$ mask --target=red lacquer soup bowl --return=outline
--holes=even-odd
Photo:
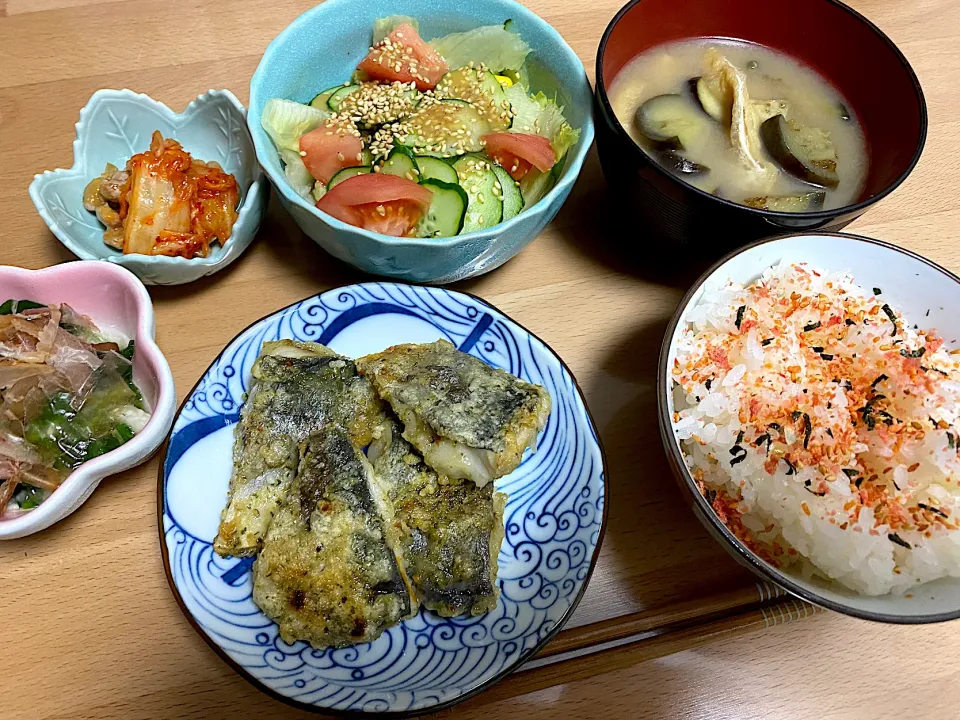
[[[634,0],[622,8],[607,27],[599,47],[596,69],[597,143],[601,164],[616,207],[629,207],[641,237],[686,246],[703,253],[717,255],[761,237],[780,234],[789,229],[841,229],[902,183],[920,158],[926,136],[927,120],[926,106],[917,77],[899,49],[876,26],[850,8],[834,0]],[[607,93],[616,75],[636,56],[653,47],[677,40],[708,37],[727,38],[762,44],[793,56],[819,73],[839,90],[859,117],[867,142],[870,166],[863,191],[854,203],[839,208],[801,213],[789,213],[749,208],[701,191],[657,164],[633,141],[614,114]]]

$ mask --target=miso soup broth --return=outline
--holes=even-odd
[[[864,186],[868,165],[866,141],[853,109],[826,80],[788,55],[760,45],[711,38],[681,41],[658,46],[636,57],[618,73],[608,94],[615,114],[637,144],[660,164],[694,186],[729,200],[754,207],[797,212],[841,207],[856,202]]]

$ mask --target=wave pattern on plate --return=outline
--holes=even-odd
[[[372,282],[331,291],[279,311],[247,329],[223,351],[186,401],[176,421],[171,443],[192,423],[222,415],[226,424],[237,415],[262,341],[283,338],[325,342],[350,355],[350,348],[337,348],[336,335],[359,319],[376,318],[390,344],[404,339],[390,337],[390,314],[402,314],[430,325],[442,336],[488,363],[546,387],[555,403],[536,454],[528,455],[516,472],[498,481],[498,488],[510,495],[505,516],[506,536],[499,555],[501,598],[494,611],[479,617],[445,619],[426,613],[389,630],[376,642],[343,649],[318,651],[301,642],[290,646],[279,638],[277,628],[252,602],[249,561],[218,557],[211,549],[212,538],[198,539],[183,530],[174,519],[188,513],[219,513],[220,508],[172,508],[164,504],[163,529],[173,582],[186,607],[206,636],[260,683],[287,698],[320,708],[373,712],[424,710],[454,699],[511,670],[563,621],[582,592],[599,538],[603,514],[604,486],[602,459],[596,436],[573,380],[553,353],[534,337],[478,299],[448,290]],[[165,460],[165,484],[182,454]],[[230,463],[227,458],[211,458],[211,462]],[[223,427],[221,423],[207,421],[206,426]]]

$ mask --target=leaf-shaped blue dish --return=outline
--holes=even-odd
[[[73,146],[74,164],[72,168],[47,171],[35,177],[28,191],[39,213],[55,236],[73,253],[84,260],[106,260],[124,266],[147,284],[170,285],[186,283],[216,272],[235,260],[251,243],[257,231],[269,193],[268,186],[258,163],[246,124],[245,111],[238,99],[228,90],[211,90],[192,101],[182,113],[175,113],[162,103],[132,91],[103,89],[96,92],[81,111]],[[240,190],[239,216],[226,246],[212,245],[209,257],[192,259],[122,253],[106,245],[102,238],[104,227],[93,214],[83,207],[82,194],[87,182],[102,173],[107,162],[122,168],[131,156],[147,149],[154,130],[179,141],[197,160],[215,161],[236,177]]]
[[[158,497],[162,554],[168,579],[182,609],[210,646],[244,677],[275,697],[305,709],[336,713],[417,714],[449,706],[491,685],[536,653],[570,617],[585,589],[598,553],[604,526],[607,489],[602,450],[581,393],[566,366],[542,341],[478,298],[442,289],[386,283],[371,283],[335,289],[287,307],[251,325],[224,349],[188,396],[177,417],[161,468]],[[528,453],[519,468],[495,483],[509,498],[505,514],[506,534],[498,558],[501,593],[497,607],[483,616],[446,619],[425,611],[386,632],[374,642],[341,649],[316,650],[304,643],[287,644],[279,637],[278,628],[252,601],[251,559],[220,558],[212,550],[232,468],[233,430],[262,342],[282,338],[321,342],[353,358],[405,342],[431,342],[442,337],[489,364],[546,387],[554,404],[536,453]]]

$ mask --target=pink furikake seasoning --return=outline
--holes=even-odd
[[[881,287],[864,291],[846,274],[820,272],[803,264],[780,264],[748,287],[730,284],[690,310],[691,325],[679,337],[672,373],[678,388],[674,428],[694,478],[725,524],[767,561],[782,565],[798,560],[862,593],[881,594],[946,575],[960,575],[960,533],[956,533],[960,508],[960,447],[957,430],[960,395],[960,356],[947,350],[935,331],[918,329],[885,301]]]

